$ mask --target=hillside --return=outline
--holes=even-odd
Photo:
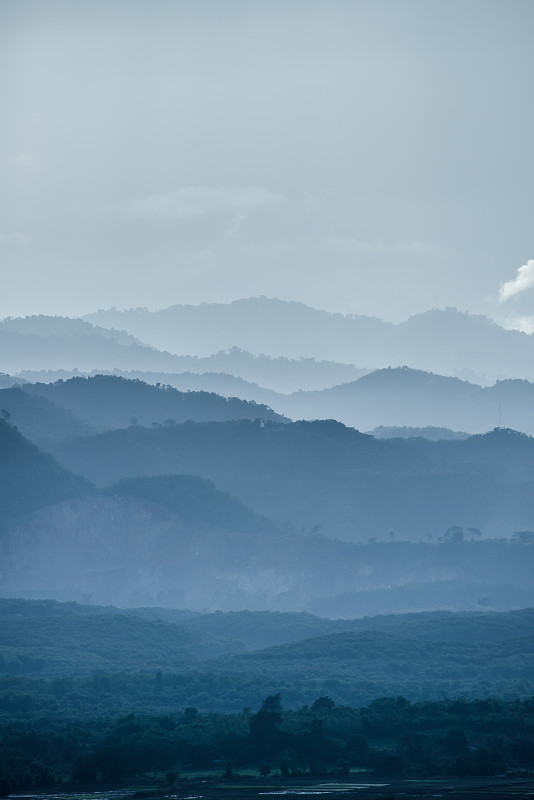
[[[282,417],[263,405],[234,398],[225,398],[208,392],[181,392],[169,386],[150,385],[138,380],[128,380],[115,375],[97,375],[90,378],[77,377],[53,383],[24,384],[23,389],[27,393],[44,397],[100,429],[124,428],[130,425],[174,424],[192,420],[198,421],[213,420],[244,419],[252,420],[261,418],[282,421]]]
[[[454,431],[448,428],[429,426],[416,427],[404,426],[379,426],[368,432],[368,433],[378,439],[401,438],[415,438],[420,437],[436,441],[441,440],[456,440],[468,438],[469,434],[464,432]]]
[[[177,305],[158,311],[143,309],[98,311],[85,317],[89,322],[105,327],[119,327],[161,349],[176,351],[176,343],[180,342],[180,351],[201,356],[236,346],[257,354],[263,353],[291,358],[306,357],[338,361],[377,368],[403,364],[419,369],[489,382],[504,378],[534,378],[533,362],[534,338],[524,333],[506,330],[484,317],[460,312],[455,309],[431,310],[396,325],[374,318],[355,315],[347,316],[314,309],[300,303],[254,296],[227,304],[205,303],[198,306]]]
[[[285,393],[300,390],[313,390],[356,379],[367,371],[348,363],[297,357],[291,359],[263,353],[253,354],[230,344],[226,350],[220,350],[220,343],[214,340],[213,350],[202,358],[187,349],[187,339],[180,342],[172,336],[172,353],[149,346],[122,330],[95,325],[80,319],[40,315],[21,318],[8,318],[0,321],[0,344],[3,352],[2,367],[18,376],[31,382],[42,380],[48,382],[88,372],[115,371],[122,376],[175,385],[171,377],[186,372],[195,374],[208,373],[223,373]]]
[[[264,624],[282,644],[246,652],[240,614],[201,616],[186,625],[146,619],[115,608],[0,599],[0,621],[3,634],[0,649],[0,673],[11,678],[0,682],[0,714],[16,707],[18,693],[26,692],[21,708],[44,709],[57,712],[53,698],[62,698],[61,712],[88,713],[105,704],[116,713],[134,710],[142,697],[146,708],[179,709],[194,703],[202,709],[243,708],[244,704],[257,706],[270,690],[282,691],[285,706],[293,706],[329,695],[337,702],[357,706],[385,695],[413,700],[438,699],[442,694],[467,697],[495,696],[515,698],[533,693],[530,665],[534,644],[531,609],[503,614],[429,614],[376,617],[341,622],[308,618],[305,625],[317,634],[303,640],[299,616],[262,613],[248,616],[259,625]],[[52,691],[43,681],[39,687],[22,676],[55,680]],[[227,636],[232,630],[239,634],[234,638]]]
[[[510,427],[530,434],[534,433],[534,384],[525,380],[510,380],[498,381],[492,386],[484,387],[454,378],[404,367],[374,371],[352,382],[314,392],[300,392],[273,400],[273,407],[293,418],[318,419],[333,418],[362,430],[383,426],[441,427],[480,433],[498,426]]]
[[[534,604],[531,576],[534,565],[534,547],[529,539],[480,540],[468,533],[462,541],[446,538],[437,544],[394,541],[351,544],[315,535],[285,535],[239,504],[199,481],[202,491],[180,498],[177,491],[166,506],[138,496],[108,492],[43,508],[5,533],[0,544],[0,582],[4,596],[112,604],[126,607],[151,606],[197,611],[305,611],[332,618],[401,611],[450,610],[505,610]],[[170,621],[177,617],[153,610],[150,617]],[[163,485],[166,489],[171,478],[165,478]]]
[[[2,633],[0,648],[0,675],[74,676],[89,675],[95,672],[126,672],[163,669],[177,671],[191,669],[201,661],[224,653],[237,652],[242,648],[234,641],[223,641],[196,632],[192,629],[158,620],[147,620],[122,612],[117,609],[54,603],[49,601],[0,600],[0,626]]]
[[[52,456],[42,452],[32,443],[22,436],[19,431],[5,420],[0,418],[0,531],[38,509],[71,498],[84,496],[92,492],[93,488],[90,482],[58,464]]]
[[[255,513],[229,494],[218,491],[212,482],[192,475],[165,475],[154,477],[141,477],[122,480],[105,490],[105,494],[117,497],[129,497],[148,502],[179,515],[182,519],[236,532],[266,534],[277,533],[277,528],[267,518]]]
[[[0,408],[7,412],[9,421],[18,428],[21,433],[35,443],[45,446],[47,442],[72,436],[85,435],[97,432],[97,428],[79,419],[70,411],[60,407],[50,400],[40,396],[31,394],[18,387],[0,389]]]
[[[102,486],[135,475],[194,474],[212,480],[219,489],[230,493],[252,508],[280,523],[290,523],[295,533],[317,531],[334,538],[362,541],[374,536],[387,537],[392,530],[399,537],[414,540],[440,537],[451,524],[480,529],[485,535],[502,536],[517,530],[534,529],[534,497],[531,483],[534,472],[534,440],[527,436],[504,430],[453,442],[416,439],[377,440],[333,421],[261,424],[245,421],[219,423],[188,423],[160,429],[131,428],[54,444],[52,451],[61,462]]]
[[[272,683],[284,688],[284,696],[289,695],[291,702],[306,702],[310,696],[306,688],[313,685],[317,695],[333,693],[336,699],[349,705],[358,706],[380,696],[396,697],[401,696],[412,701],[448,696],[477,697],[494,694],[498,685],[501,696],[512,698],[520,687],[532,687],[531,662],[534,652],[534,638],[533,634],[502,639],[481,638],[476,641],[442,641],[419,639],[370,629],[365,631],[338,633],[241,655],[223,657],[214,663],[217,672],[238,681],[244,673],[251,682],[268,674]]]

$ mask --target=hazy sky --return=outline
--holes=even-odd
[[[529,0],[252,0],[0,0],[0,261],[1,267],[0,316],[39,313],[76,314],[111,305],[160,307],[262,294],[301,301],[330,310],[371,314],[395,321],[429,308],[451,305],[504,320],[534,316],[534,2]]]

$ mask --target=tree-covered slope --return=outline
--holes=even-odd
[[[0,408],[7,412],[9,421],[17,427],[22,434],[37,444],[44,444],[52,440],[62,439],[70,436],[85,435],[98,432],[95,427],[77,418],[72,412],[57,405],[50,400],[40,396],[31,394],[18,387],[0,389]]]
[[[57,463],[52,456],[41,451],[4,419],[0,419],[0,528],[2,529],[40,508],[71,498],[84,496],[91,492],[93,488],[90,482]]]
[[[168,623],[161,620],[148,620],[116,609],[56,603],[49,601],[0,600],[0,675],[88,675],[94,672],[124,672],[150,670],[181,671],[192,668],[207,658],[244,649],[235,641],[218,639],[174,623]]]
[[[333,421],[301,422],[283,425],[242,421],[219,423],[188,423],[160,429],[131,428],[57,444],[52,450],[60,461],[102,485],[127,477],[173,473],[195,474],[213,480],[217,487],[230,493],[256,510],[280,522],[290,522],[296,532],[315,530],[335,538],[366,539],[374,536],[385,537],[391,532],[404,538],[439,537],[452,525],[481,529],[485,535],[500,536],[519,530],[534,529],[534,439],[504,429],[461,441],[377,440]]]
[[[354,381],[318,391],[298,392],[286,397],[280,397],[273,402],[274,407],[293,418],[332,418],[363,430],[379,426],[438,426],[478,433],[503,425],[530,434],[534,433],[534,383],[524,380],[500,380],[491,386],[482,386],[456,378],[404,367],[375,370]]]
[[[118,713],[137,707],[146,698],[146,708],[194,705],[220,710],[257,704],[267,693],[281,692],[290,707],[329,694],[336,702],[357,705],[385,695],[420,700],[443,697],[528,696],[534,687],[531,665],[534,648],[531,609],[504,614],[423,614],[370,617],[359,620],[331,621],[276,614],[202,616],[178,623],[143,618],[132,612],[112,608],[14,600],[0,600],[0,675],[43,678],[95,676],[87,683],[55,685],[66,707],[73,702],[78,712],[87,713],[96,697]],[[20,690],[34,694],[29,684],[19,686],[0,682],[0,714]],[[260,650],[250,622],[267,626],[271,639],[281,643]],[[318,635],[303,639],[304,627]]]
[[[255,419],[263,418],[282,421],[282,417],[263,405],[234,398],[226,398],[207,392],[181,392],[169,386],[150,385],[138,380],[130,380],[112,375],[97,375],[90,378],[77,377],[51,384],[41,383],[24,385],[24,391],[45,397],[101,429],[123,428],[133,423],[145,425],[182,422],[189,420],[204,421],[208,420]]]
[[[237,532],[268,534],[276,533],[278,528],[266,518],[254,512],[238,500],[227,493],[218,491],[211,481],[190,475],[164,475],[149,477],[139,477],[122,480],[105,490],[105,494],[135,498],[147,501],[177,514],[183,519]]]

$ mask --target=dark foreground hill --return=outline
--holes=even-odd
[[[92,437],[79,438],[54,445],[53,452],[63,464],[103,486],[129,476],[181,473],[196,474],[212,480],[218,488],[231,493],[247,505],[281,523],[289,523],[295,532],[320,532],[329,537],[356,540],[393,536],[414,540],[440,537],[449,526],[480,529],[484,535],[506,536],[518,530],[534,529],[534,439],[512,431],[500,430],[460,441],[378,440],[333,421],[301,422],[283,425],[244,421],[219,423],[185,424],[156,429],[133,427]]]
[[[131,380],[111,375],[97,375],[90,378],[77,377],[51,384],[46,383],[26,384],[22,388],[26,393],[44,397],[100,429],[124,428],[129,425],[171,424],[191,420],[265,419],[283,421],[282,417],[263,405],[234,398],[226,398],[207,392],[181,392],[169,386],[150,385],[138,380]]]

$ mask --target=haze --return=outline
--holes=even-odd
[[[40,313],[77,315],[108,306],[161,308],[173,303],[226,302],[239,297],[265,294],[335,311],[370,314],[395,322],[429,308],[451,306],[492,317],[505,324],[531,330],[534,241],[532,229],[532,41],[534,6],[529,2],[478,1],[262,2],[70,2],[4,0],[0,10],[1,89],[3,121],[0,137],[1,200],[0,255],[3,276],[0,316]]]

